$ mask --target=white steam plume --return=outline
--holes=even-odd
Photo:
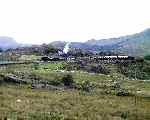
[[[69,44],[71,43],[67,43],[64,48],[63,51],[66,55],[67,54],[69,50]]]

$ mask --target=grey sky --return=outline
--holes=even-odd
[[[82,42],[93,38],[97,39],[113,37],[117,37],[123,35],[139,32],[145,29],[150,27],[150,15],[149,13],[150,9],[149,4],[150,6],[150,0],[0,0],[0,36],[8,36],[12,37],[19,42],[28,43],[42,43],[46,42],[48,43],[52,41],[59,40],[74,41],[78,41]]]

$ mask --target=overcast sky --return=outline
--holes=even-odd
[[[0,0],[0,36],[8,36],[12,37],[19,42],[26,43],[48,43],[52,41],[58,40],[73,41],[78,41],[83,42],[92,38],[97,39],[105,38],[116,37],[128,34],[132,34],[143,30],[150,27],[150,0]]]

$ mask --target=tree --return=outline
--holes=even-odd
[[[150,55],[146,55],[145,57],[144,55],[144,59],[150,61]]]
[[[65,74],[62,79],[62,83],[66,86],[71,87],[73,84],[74,83],[73,78],[71,74]]]
[[[59,50],[55,47],[51,45],[49,45],[45,48],[44,53],[46,54],[53,53],[57,53],[58,51]]]

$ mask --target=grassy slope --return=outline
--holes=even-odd
[[[107,95],[86,93],[79,91],[74,90],[58,91],[48,91],[36,90],[32,90],[25,86],[1,86],[0,89],[0,116],[2,117],[6,116],[11,117],[15,117],[17,116],[21,118],[30,113],[35,114],[42,112],[58,112],[63,114],[66,119],[79,119],[83,120],[85,119],[104,120],[111,119],[109,120],[116,119],[122,119],[126,117],[129,119],[134,120],[137,118],[140,120],[145,119],[150,119],[149,111],[150,105],[150,100],[140,97],[135,98],[134,96],[132,97],[118,97],[114,95]],[[21,100],[21,102],[17,102],[17,98]]]
[[[57,112],[63,114],[64,118],[72,120],[73,119],[77,119],[85,120],[83,119],[105,120],[122,119],[126,118],[130,120],[140,119],[146,119],[146,120],[150,119],[150,93],[149,95],[150,87],[150,82],[138,81],[132,81],[121,75],[117,74],[116,68],[112,65],[108,65],[107,68],[109,68],[111,71],[110,75],[95,74],[91,74],[79,71],[70,73],[74,76],[73,77],[76,82],[81,82],[85,80],[89,80],[93,83],[97,83],[100,84],[104,82],[108,82],[110,80],[121,80],[123,84],[123,87],[127,88],[133,91],[137,96],[133,96],[119,97],[115,95],[111,94],[105,94],[98,89],[90,93],[87,93],[82,91],[72,90],[58,91],[38,90],[34,90],[29,87],[31,86],[24,86],[2,85],[0,87],[0,118],[6,116],[10,118],[22,118],[31,114],[36,116],[42,112]],[[20,66],[14,65],[10,66],[6,69],[5,73],[12,72],[18,75],[24,72],[26,78],[32,73],[40,76],[41,78],[51,80],[57,80],[56,78],[60,79],[65,73],[61,72],[52,71],[56,69],[51,69],[51,66],[61,66],[62,69],[62,63],[49,63],[46,65],[40,65],[39,68],[41,69],[35,69],[33,64],[27,65],[18,65]],[[22,102],[16,102],[19,98]],[[48,67],[46,70],[44,68],[45,66]]]
[[[119,50],[126,53],[127,54],[135,56],[144,56],[150,54],[150,48],[149,50],[150,42],[150,29],[148,29],[144,31],[140,33],[139,33],[129,36],[128,37],[126,41],[120,44],[120,48],[116,48],[116,52],[118,50],[119,52]]]

